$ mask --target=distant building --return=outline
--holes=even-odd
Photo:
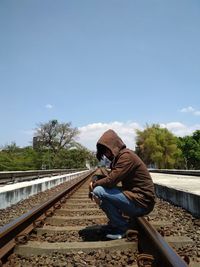
[[[91,168],[90,163],[90,162],[86,160],[86,168],[90,169]]]
[[[33,149],[37,149],[39,147],[39,143],[40,141],[38,136],[34,136],[33,139]]]

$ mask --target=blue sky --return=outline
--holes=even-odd
[[[20,146],[29,146],[38,123],[56,119],[60,122],[72,122],[72,127],[78,127],[80,131],[78,141],[90,149],[94,150],[96,141],[105,130],[114,128],[130,148],[134,148],[135,140],[135,129],[143,129],[147,124],[158,123],[180,137],[189,134],[200,127],[200,1],[196,0],[100,0],[71,1],[63,0],[58,1],[50,0],[0,0],[0,136],[0,146],[14,142]]]

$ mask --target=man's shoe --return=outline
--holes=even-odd
[[[121,230],[117,228],[116,228],[112,230],[108,232],[107,231],[106,238],[108,239],[115,240],[124,238],[126,235],[126,231]]]
[[[113,240],[121,239],[125,237],[125,234],[108,234],[107,233],[106,238]]]
[[[104,234],[105,235],[109,233],[114,232],[112,231],[116,228],[113,228],[113,226],[109,224],[104,224],[106,225],[99,225],[99,227],[98,232]]]
[[[116,229],[116,227],[115,227],[110,224],[103,224],[99,226],[101,227],[99,228],[112,231],[114,229]]]

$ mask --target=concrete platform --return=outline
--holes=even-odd
[[[198,218],[200,218],[200,177],[196,176],[189,176],[173,174],[151,173],[152,178],[155,185],[155,188],[157,196],[175,205],[179,206],[183,208],[189,212],[194,216]]]
[[[78,172],[60,175],[49,177],[42,178],[35,180],[11,184],[0,187],[0,209],[3,209],[17,203],[18,202],[29,197],[38,193],[54,187],[62,183],[69,181],[78,177],[89,171],[80,171],[82,172]]]
[[[171,174],[155,173],[151,173],[152,178],[154,183],[176,189],[182,191],[187,192],[198,195],[200,196],[200,177],[198,176],[191,176],[183,175]]]

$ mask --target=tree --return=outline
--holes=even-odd
[[[10,152],[8,153],[12,153],[15,152],[20,151],[20,147],[17,146],[15,142],[11,142],[11,144],[8,144],[4,146],[2,150],[5,151]]]
[[[12,161],[9,156],[8,153],[4,152],[6,151],[1,151],[0,154],[0,171],[5,171],[9,170],[10,165],[11,167]]]
[[[165,128],[160,128],[160,126],[156,124],[151,125],[153,126],[147,126],[144,131],[137,130],[136,143],[136,153],[142,158],[146,165],[150,167],[165,168],[172,168],[175,166],[181,155],[181,150],[177,146],[177,138],[170,132]]]
[[[76,137],[79,132],[77,128],[72,128],[71,126],[71,122],[65,123],[60,123],[56,120],[52,120],[46,123],[40,123],[38,127],[36,130],[35,135],[37,139],[37,148],[42,149],[47,148],[52,150],[54,154],[58,153],[61,149],[65,148],[69,148],[73,146],[75,142],[73,137]]]
[[[33,147],[27,147],[21,148],[17,146],[14,142],[2,148],[0,152],[0,171],[8,171],[27,170],[40,169],[63,168],[85,168],[87,163],[87,166],[93,166],[97,165],[97,160],[93,152],[90,151],[80,144],[75,141],[75,137],[79,134],[77,128],[72,128],[70,123],[60,123],[56,120],[52,120],[47,123],[40,123],[35,131],[35,136],[33,140]]]
[[[3,150],[0,153],[0,170],[3,171],[8,171],[27,170],[40,169],[41,165],[41,154],[33,149],[32,147],[27,147],[21,148],[12,143],[13,144],[5,146]]]
[[[200,169],[200,130],[198,130],[194,132],[192,136],[179,137],[178,147],[179,145],[179,147],[182,151],[183,156],[185,165],[184,167],[187,169]]]
[[[52,159],[52,167],[55,168],[86,168],[86,167],[87,162],[90,166],[95,166],[97,161],[95,158],[94,154],[85,148],[79,148],[73,147],[75,148],[67,149],[63,149],[58,152]]]

